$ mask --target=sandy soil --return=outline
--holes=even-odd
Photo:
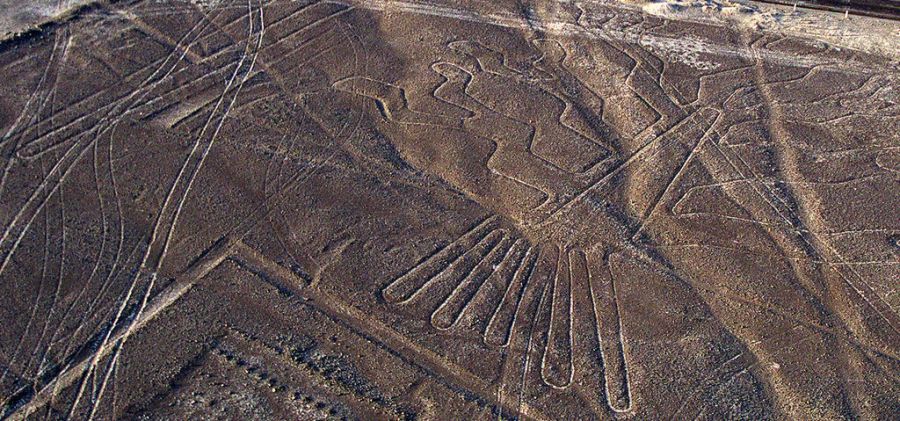
[[[93,0],[30,0],[26,1],[18,0],[0,0],[0,38],[6,38],[51,21],[58,20],[74,9],[86,4],[93,3]]]
[[[0,43],[0,72],[6,83],[0,101],[0,419],[891,419],[900,401],[900,81],[895,47],[897,22],[726,2],[486,1],[129,1],[103,2],[62,19],[57,11],[20,13],[14,22],[58,22]]]

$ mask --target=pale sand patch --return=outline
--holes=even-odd
[[[666,18],[721,23],[726,22],[753,29],[818,40],[835,46],[878,54],[887,57],[900,59],[900,27],[893,21],[871,17],[848,15],[831,12],[766,4],[750,1],[718,0],[642,0],[623,2],[637,5],[646,13]]]
[[[95,0],[0,0],[0,38],[6,38],[17,33],[21,33],[31,28],[65,15],[68,11],[83,5],[94,2]]]

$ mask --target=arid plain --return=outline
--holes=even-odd
[[[452,0],[240,1],[131,0],[88,2],[0,40],[0,419],[892,419],[900,412],[900,53],[900,24],[894,21],[724,1],[669,2]]]

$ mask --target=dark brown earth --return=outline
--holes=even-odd
[[[874,16],[890,19],[900,19],[900,1],[896,0],[809,0],[801,1],[779,0],[761,0],[761,2],[788,5],[797,5],[797,7],[820,9],[850,14]]]
[[[900,76],[896,59],[746,26],[663,18],[626,6],[588,1],[205,1],[134,1],[101,2],[0,44],[0,166],[0,323],[0,417],[14,419],[893,419],[900,413]]]

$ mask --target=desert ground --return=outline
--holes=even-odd
[[[742,1],[464,0],[140,0],[3,2],[0,6],[0,315],[0,419],[23,420],[608,419],[889,420],[900,415],[900,20]]]

